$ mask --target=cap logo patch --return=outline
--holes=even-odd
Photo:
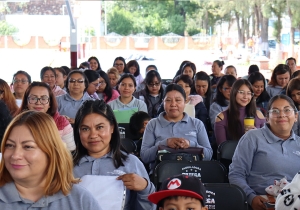
[[[181,186],[181,180],[177,178],[172,179],[168,184],[167,187],[169,190],[176,189]]]

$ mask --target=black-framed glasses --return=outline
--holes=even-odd
[[[114,64],[114,66],[123,66],[125,64],[121,63],[123,64]]]
[[[28,103],[32,104],[36,104],[39,100],[40,102],[40,103],[44,105],[49,103],[50,98],[48,96],[44,95],[45,96],[41,96],[39,99],[37,96],[29,96],[28,99]]]
[[[27,80],[13,80],[13,84],[19,84],[17,83],[25,84],[29,81]]]
[[[69,82],[72,83],[77,83],[75,82],[80,83],[84,83],[84,79],[76,79],[78,80],[74,79],[69,79]]]
[[[155,87],[159,87],[161,83],[149,83],[151,84],[147,84],[147,86],[152,87],[157,86]]]

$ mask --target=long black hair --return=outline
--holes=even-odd
[[[230,100],[227,112],[228,118],[227,116],[228,132],[229,132],[232,139],[233,140],[239,140],[243,134],[244,133],[242,127],[242,125],[240,121],[240,115],[239,106],[236,100],[236,96],[240,88],[240,87],[244,85],[248,87],[252,94],[254,94],[253,91],[251,83],[248,80],[244,79],[239,79],[234,82],[230,95]],[[250,101],[246,106],[245,110],[247,118],[248,117],[255,117],[256,115],[256,106],[254,98],[252,97]]]
[[[208,111],[211,104],[211,86],[210,77],[206,72],[202,71],[199,72],[197,72],[194,77],[194,85],[192,89],[192,92],[197,92],[196,89],[196,82],[199,80],[207,81],[208,84],[207,91],[205,94],[206,99],[205,100],[205,105]]]
[[[110,145],[110,150],[113,155],[113,162],[115,167],[118,168],[125,165],[122,163],[127,159],[127,155],[121,152],[123,149],[121,145],[121,141],[117,122],[115,117],[113,111],[110,106],[106,104],[104,100],[96,100],[94,101],[90,100],[86,100],[76,114],[73,132],[74,132],[74,138],[76,146],[75,156],[73,162],[74,162],[74,166],[78,164],[81,158],[88,154],[87,149],[83,146],[81,142],[79,130],[82,122],[85,117],[90,114],[94,113],[102,116],[107,119],[110,123],[110,125],[114,127],[113,131],[109,145]]]
[[[259,72],[254,72],[253,74],[252,72],[248,78],[248,81],[251,83],[252,87],[254,83],[258,81],[263,81],[264,85],[264,89],[262,93],[256,98],[256,103],[258,104],[262,102],[266,102],[270,100],[270,97],[267,91],[266,90],[266,81],[263,75]]]
[[[226,99],[223,94],[220,90],[221,89],[222,89],[225,82],[227,82],[228,86],[232,87],[233,83],[237,80],[236,79],[233,75],[225,75],[221,77],[217,84],[216,90],[217,92],[215,98],[214,97],[213,102],[215,102],[221,106],[224,107],[228,105],[226,102]]]
[[[112,89],[108,75],[103,71],[97,71],[99,74],[101,79],[102,78],[103,78],[106,84],[106,86],[103,92],[104,92],[105,96],[107,96],[106,103],[109,102],[112,97],[113,91],[113,89]]]

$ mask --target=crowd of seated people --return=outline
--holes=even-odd
[[[183,61],[171,84],[165,85],[156,66],[150,65],[145,69],[141,69],[135,59],[126,63],[124,57],[116,57],[107,72],[102,69],[98,58],[92,56],[77,69],[71,70],[67,67],[43,67],[40,72],[40,81],[31,81],[31,75],[22,70],[15,72],[10,85],[0,78],[0,137],[2,158],[0,165],[0,205],[8,209],[28,207],[47,207],[53,209],[60,205],[67,209],[104,209],[115,208],[106,195],[94,183],[100,183],[107,178],[107,184],[112,182],[111,189],[117,189],[116,194],[123,209],[156,209],[156,205],[148,200],[148,196],[157,190],[152,182],[159,147],[184,150],[195,148],[201,149],[203,157],[202,161],[209,161],[216,158],[216,147],[227,141],[238,141],[229,170],[229,182],[238,186],[245,192],[249,206],[254,210],[265,209],[265,189],[276,180],[286,177],[289,182],[300,169],[300,117],[298,113],[300,104],[300,83],[295,58],[288,58],[285,64],[277,64],[270,78],[265,78],[259,71],[258,65],[250,65],[247,77],[239,77],[237,68],[230,65],[223,69],[224,62],[219,60],[213,62],[211,75],[198,70],[192,61]],[[132,139],[137,148],[131,155],[123,145],[119,129],[124,119],[129,126],[124,132],[132,132],[136,139]],[[119,122],[120,118],[115,117],[118,111],[132,113]],[[146,71],[145,79],[141,77],[140,71]],[[244,119],[251,119],[252,124],[245,124]],[[30,170],[31,165],[35,165],[35,170]],[[32,187],[32,191],[27,191],[27,187]],[[118,198],[124,195],[124,200]],[[44,168],[45,164],[51,168]]]

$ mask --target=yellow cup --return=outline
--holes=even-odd
[[[244,126],[254,126],[255,121],[253,117],[248,117],[244,118]]]

